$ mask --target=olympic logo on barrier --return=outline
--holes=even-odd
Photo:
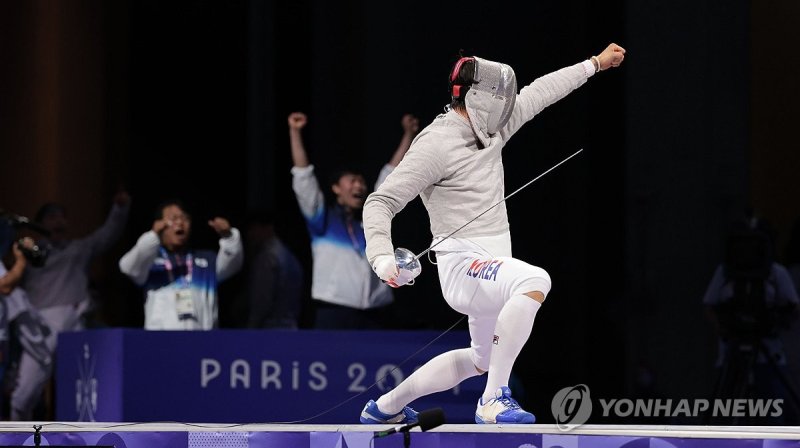
[[[568,431],[577,427],[588,421],[592,411],[592,405],[589,388],[584,384],[579,384],[575,386],[563,388],[555,394],[551,404],[551,410],[556,422],[558,429],[562,431]]]

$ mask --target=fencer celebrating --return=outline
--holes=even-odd
[[[461,57],[450,72],[451,104],[418,134],[405,157],[380,187],[367,198],[363,215],[368,259],[378,277],[392,286],[401,286],[407,281],[396,261],[391,236],[391,220],[405,205],[419,195],[429,215],[442,293],[445,300],[453,309],[468,316],[471,347],[444,353],[430,360],[392,390],[366,405],[360,419],[362,423],[405,423],[417,420],[416,412],[408,405],[417,398],[452,388],[467,378],[488,372],[485,389],[478,401],[475,417],[476,423],[534,423],[535,415],[522,409],[512,397],[508,384],[514,362],[530,335],[536,314],[551,288],[551,280],[546,270],[512,257],[510,232],[504,198],[504,175],[501,151],[508,139],[537,114],[582,85],[597,72],[619,66],[624,58],[625,50],[612,42],[597,56],[538,78],[518,93],[514,71],[510,66],[477,57]],[[476,220],[450,237],[451,233],[472,219]]]

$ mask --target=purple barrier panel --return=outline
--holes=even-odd
[[[148,448],[152,447],[193,448],[284,447],[309,448],[399,448],[404,446],[404,436],[400,433],[374,439],[372,431],[334,432],[219,432],[115,432],[93,431],[89,432],[41,432],[41,446],[113,446],[117,448]],[[432,432],[424,433],[411,431],[410,436],[410,446],[416,448],[476,448],[480,447],[503,448],[570,448],[590,447],[613,448],[800,448],[800,440],[680,438],[611,436],[595,436],[560,434],[507,433],[454,433]],[[0,447],[11,446],[34,446],[33,434],[23,433],[0,433]]]
[[[62,421],[124,421],[123,404],[123,386],[125,367],[123,363],[123,333],[119,331],[81,331],[60,334],[57,351],[56,374],[57,393],[56,406],[56,417]]]
[[[464,433],[430,433],[425,435],[430,436],[430,448],[454,448],[458,447],[469,448],[475,448],[479,447],[477,435]],[[487,445],[491,447],[493,445]],[[435,440],[436,444],[433,443]]]
[[[82,433],[90,446],[113,446],[116,448],[137,448],[160,447],[171,447],[182,448],[188,446],[189,433],[181,431],[165,431],[161,432],[133,431],[124,431],[120,430],[112,432],[107,430]]]
[[[423,433],[411,431],[410,436],[410,446],[414,448],[483,448],[487,447],[496,448],[537,448],[541,447],[542,438],[541,434],[511,433],[451,433],[437,432]],[[389,436],[374,439],[373,444],[358,445],[358,447],[391,448],[402,448],[404,445],[403,434],[393,434]],[[351,448],[357,448],[353,445],[347,445]]]
[[[308,448],[341,448],[343,441],[343,434],[338,432],[311,432],[309,435],[309,443]]]
[[[718,442],[721,441],[725,442],[725,440],[713,439],[676,438],[664,437],[648,437],[649,443],[649,447],[654,448],[691,448],[700,446],[712,448],[719,447]],[[728,439],[727,442],[729,445],[726,446],[736,447],[736,441]],[[701,443],[703,445],[698,445],[697,443]]]
[[[655,437],[650,437],[650,447],[653,448],[657,447],[660,448],[668,448],[672,447],[679,448],[691,448],[693,439],[683,438]]]
[[[764,439],[731,439],[709,438],[705,439],[697,438],[662,438],[652,437],[651,446],[661,448],[677,447],[684,448],[763,448]]]
[[[800,448],[800,440],[786,440],[765,439],[763,442],[763,448]]]
[[[33,439],[32,435],[28,435],[23,433],[0,433],[0,447],[5,446],[18,446],[23,445],[26,440],[30,439],[29,445],[33,445]]]
[[[619,448],[623,447],[630,448],[650,448],[650,437],[632,436],[605,436],[581,435],[577,437],[578,445],[570,445],[579,448]]]
[[[550,448],[578,448],[579,441],[579,437],[580,436],[566,432],[559,434],[541,434],[541,444],[532,444],[537,447]]]
[[[91,446],[95,444],[86,441],[85,438],[86,434],[82,433],[59,432],[49,433],[42,432],[41,437],[41,445],[44,446],[50,445],[71,446]],[[33,445],[33,436],[31,436],[28,441]]]
[[[248,448],[249,444],[249,432],[243,432],[233,431],[227,432],[195,431],[188,434],[188,446],[191,448]]]
[[[312,448],[316,446],[311,443],[311,437],[309,432],[275,432],[271,433],[261,432],[256,433],[250,433],[249,447],[258,447],[271,448],[273,447]]]
[[[428,433],[410,432],[410,446],[417,448],[476,448],[480,447],[503,448],[566,448],[589,447],[622,448],[760,448],[794,448],[800,446],[800,441],[795,440],[749,439],[668,438],[615,436],[599,436],[510,433]],[[371,433],[354,432],[356,433],[312,433],[309,448],[399,448],[404,446],[403,434],[395,434],[385,437],[373,439]],[[288,439],[273,439],[271,443],[289,443]],[[273,445],[276,446],[308,446],[294,441],[295,445]],[[272,445],[254,445],[258,446],[274,446]]]
[[[494,448],[500,446],[495,443],[499,434],[490,435],[461,432],[454,433],[409,431],[409,434],[411,446],[415,448],[451,448],[455,447],[464,448],[490,446]],[[365,440],[373,439],[368,445],[357,445],[372,448],[383,448],[404,447],[404,434],[399,432],[386,436],[373,438],[373,433],[367,433],[369,437]],[[492,443],[488,445],[486,436],[491,436]],[[352,448],[356,445],[347,445]],[[514,448],[519,447],[516,444]]]
[[[577,445],[570,441],[567,436],[544,435],[542,448],[554,447],[601,448],[762,448],[767,441],[762,439],[710,438],[651,437],[645,436],[634,437],[630,436],[604,436],[582,435],[577,436]],[[779,441],[790,443],[787,445],[773,441],[769,441],[777,447],[798,447],[797,441]],[[556,440],[559,436],[562,440]]]
[[[347,432],[343,433],[343,441],[342,448],[355,448],[359,447],[372,448],[373,432],[369,431],[364,432]],[[316,448],[314,445],[312,448]]]
[[[439,433],[429,433],[411,432],[409,448],[443,448],[448,447],[471,448],[476,446],[474,443],[474,437],[461,437],[468,434],[448,434],[445,436]],[[349,444],[347,448],[359,448],[363,447],[376,448],[404,448],[404,434],[396,433],[391,435],[379,438],[374,438],[370,444],[358,445],[358,447]],[[456,444],[444,444],[445,440],[449,440],[453,436],[457,440]]]
[[[59,368],[57,380],[57,419],[67,421],[132,421],[143,422],[166,421],[204,423],[271,423],[356,424],[364,404],[394,387],[421,364],[440,353],[470,345],[466,331],[452,331],[445,334],[429,331],[219,330],[200,332],[105,329],[61,334],[59,346]],[[422,398],[411,404],[417,411],[440,406],[444,410],[448,424],[473,422],[475,403],[483,388],[485,377],[473,377],[453,389]],[[86,383],[92,385],[95,395],[84,393]],[[103,411],[122,408],[121,416]],[[92,404],[86,412],[80,413],[87,403]],[[94,372],[95,376],[86,376],[85,371]],[[86,362],[88,368],[77,368]]]
[[[541,434],[525,433],[478,433],[476,440],[476,447],[507,448],[517,448],[521,447],[526,448],[540,447],[542,442]],[[448,447],[456,448],[448,443]]]
[[[113,446],[117,448],[139,448],[168,447],[181,448],[188,447],[188,434],[184,432],[124,432],[120,433],[98,432],[41,432],[41,446],[50,446],[54,445],[65,446]],[[7,446],[35,446],[33,434],[17,433],[0,433],[0,447]]]

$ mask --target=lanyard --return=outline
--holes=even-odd
[[[168,253],[162,246],[159,249],[164,262],[165,269],[169,278],[170,283],[173,283],[175,280],[173,272],[173,266]],[[185,261],[187,270],[186,275],[182,278],[184,278],[187,284],[191,282],[192,278],[193,266],[193,258],[191,253],[187,253]],[[176,264],[178,255],[176,253]]]
[[[359,242],[355,234],[353,227],[353,221],[354,221],[351,217],[347,216],[345,218],[346,226],[350,239],[354,249],[359,255],[363,255]]]

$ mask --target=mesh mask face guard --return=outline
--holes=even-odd
[[[466,96],[465,101],[466,108],[475,129],[481,139],[489,138],[499,131],[506,125],[512,114],[516,100],[517,90],[516,78],[513,69],[508,65],[483,59],[475,56],[475,69],[474,82]]]

